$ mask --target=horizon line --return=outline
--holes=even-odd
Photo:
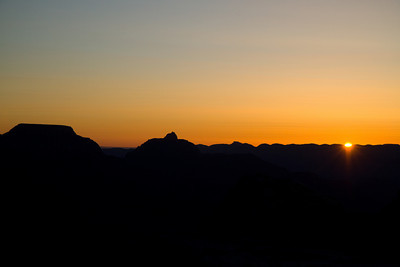
[[[193,145],[200,146],[206,146],[208,147],[216,145],[231,145],[235,143],[238,143],[244,145],[249,145],[255,148],[256,148],[263,145],[272,146],[302,146],[306,145],[325,146],[344,146],[344,144],[334,143],[329,144],[325,143],[321,144],[313,143],[291,143],[287,144],[275,143],[262,143],[258,145],[253,145],[249,143],[244,143],[237,141],[235,141],[231,143],[218,143],[209,145],[199,144],[195,144]],[[386,146],[384,145],[400,146],[400,144],[390,143],[384,143],[382,144],[351,144],[354,146],[359,146],[363,147],[368,146]],[[125,149],[135,149],[141,145],[134,147],[135,146],[130,147],[122,146],[106,146],[98,145],[103,149],[110,149],[114,148]],[[184,139],[179,139],[182,140],[191,141]],[[149,140],[153,139],[153,138],[149,139]]]

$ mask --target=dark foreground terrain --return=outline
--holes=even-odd
[[[356,146],[349,152],[340,145],[261,145],[257,147],[236,142],[230,145],[197,146],[170,133],[163,138],[151,139],[134,150],[102,149],[92,140],[76,135],[72,128],[65,126],[21,124],[0,136],[0,151],[5,210],[2,217],[9,223],[3,227],[6,237],[6,255],[16,263],[24,261],[56,264],[63,263],[126,263],[130,265],[246,266],[395,266],[399,263],[400,167],[400,145]]]

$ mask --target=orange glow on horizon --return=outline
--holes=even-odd
[[[61,2],[48,5],[46,1],[39,1],[28,8],[21,8],[19,1],[2,1],[0,22],[2,36],[0,70],[0,135],[21,123],[45,123],[71,126],[78,135],[91,138],[101,146],[114,147],[137,147],[151,138],[161,138],[173,130],[181,138],[196,144],[227,144],[237,141],[254,145],[265,144],[338,144],[342,147],[349,140],[358,145],[400,144],[400,79],[398,73],[400,64],[400,41],[398,33],[400,5],[395,1],[364,1],[360,9],[360,1],[322,2],[309,7],[301,1],[254,1],[253,5],[238,0],[227,8],[224,1],[184,1],[177,11],[168,1],[162,1],[166,9],[147,1],[117,1],[104,3],[93,10],[80,1],[69,4],[67,9]],[[62,17],[54,16],[54,10],[60,10]],[[354,153],[354,146],[347,151]]]

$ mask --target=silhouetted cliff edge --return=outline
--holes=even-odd
[[[103,154],[101,148],[91,139],[82,137],[76,134],[72,128],[68,126],[58,125],[34,124],[27,124],[23,123],[16,126],[6,133],[2,135],[1,142],[2,149],[15,153],[17,152],[39,156],[51,157],[58,156],[73,156],[82,158],[86,157],[99,156]]]
[[[196,146],[188,141],[180,139],[172,132],[161,138],[150,139],[123,158],[105,155],[94,141],[79,136],[69,126],[21,124],[0,136],[0,161],[3,173],[1,181],[3,186],[6,211],[3,216],[12,222],[6,229],[13,236],[5,243],[16,252],[16,257],[47,259],[55,254],[58,259],[71,259],[78,251],[92,261],[102,262],[104,256],[117,251],[118,257],[112,256],[112,263],[122,258],[133,265],[142,265],[139,260],[146,260],[147,265],[181,264],[185,266],[226,266],[225,262],[265,266],[286,266],[296,262],[300,265],[324,265],[333,266],[337,263],[349,266],[353,264],[398,262],[399,216],[399,198],[392,197],[380,213],[370,207],[390,191],[398,192],[398,150],[397,146],[355,147],[352,160],[353,169],[346,169],[346,154],[341,146],[263,146],[255,150],[251,145],[237,143],[213,147],[214,153],[205,152],[209,147]],[[331,179],[309,172],[296,172],[281,167],[276,162],[285,163],[286,157],[288,162],[315,169],[334,170],[339,179]],[[364,204],[366,212],[352,207],[353,199]],[[273,165],[265,158],[278,159]],[[90,249],[95,254],[87,254]]]

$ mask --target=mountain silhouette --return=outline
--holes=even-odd
[[[201,152],[207,154],[217,154],[221,153],[233,155],[238,154],[249,154],[254,155],[268,162],[284,167],[291,172],[302,173],[295,176],[298,181],[316,190],[340,199],[347,208],[362,211],[379,211],[395,197],[400,184],[399,174],[400,170],[400,145],[378,145],[374,146],[368,145],[355,145],[350,152],[346,151],[343,146],[338,144],[330,145],[317,145],[313,144],[299,145],[262,144],[257,147],[251,145],[235,142],[231,145],[221,144],[208,146],[202,145],[198,146]]]
[[[164,140],[177,141],[178,139],[178,138],[175,132],[170,132],[172,133],[168,133],[164,138]]]
[[[186,140],[182,139],[178,139],[177,135],[173,132],[167,134],[164,138],[154,138],[147,141],[132,151],[127,153],[126,158],[142,158],[140,159],[148,158],[162,158],[169,161],[179,159],[185,159],[195,157],[200,153],[199,149],[192,143]]]
[[[171,132],[164,137],[150,139],[135,149],[116,149],[116,156],[108,155],[91,139],[78,136],[70,126],[34,124],[20,124],[0,136],[0,160],[3,172],[2,181],[7,212],[3,215],[11,220],[8,230],[14,235],[7,241],[10,248],[17,248],[17,254],[35,257],[80,258],[76,255],[103,262],[108,254],[114,264],[116,259],[123,259],[129,263],[138,264],[144,259],[148,265],[158,265],[170,262],[187,266],[228,265],[225,261],[250,265],[289,265],[294,262],[306,265],[317,262],[323,265],[376,263],[377,266],[388,263],[398,263],[399,174],[400,151],[398,145],[370,146],[356,146],[352,151],[351,166],[341,145],[262,145],[257,147],[237,142],[227,145],[195,145]]]
[[[72,128],[68,126],[58,125],[32,124],[19,124],[6,133],[2,137],[2,148],[14,152],[29,153],[42,156],[70,156],[83,157],[98,156],[103,154],[102,150],[95,142],[88,138],[84,138],[76,134]]]

